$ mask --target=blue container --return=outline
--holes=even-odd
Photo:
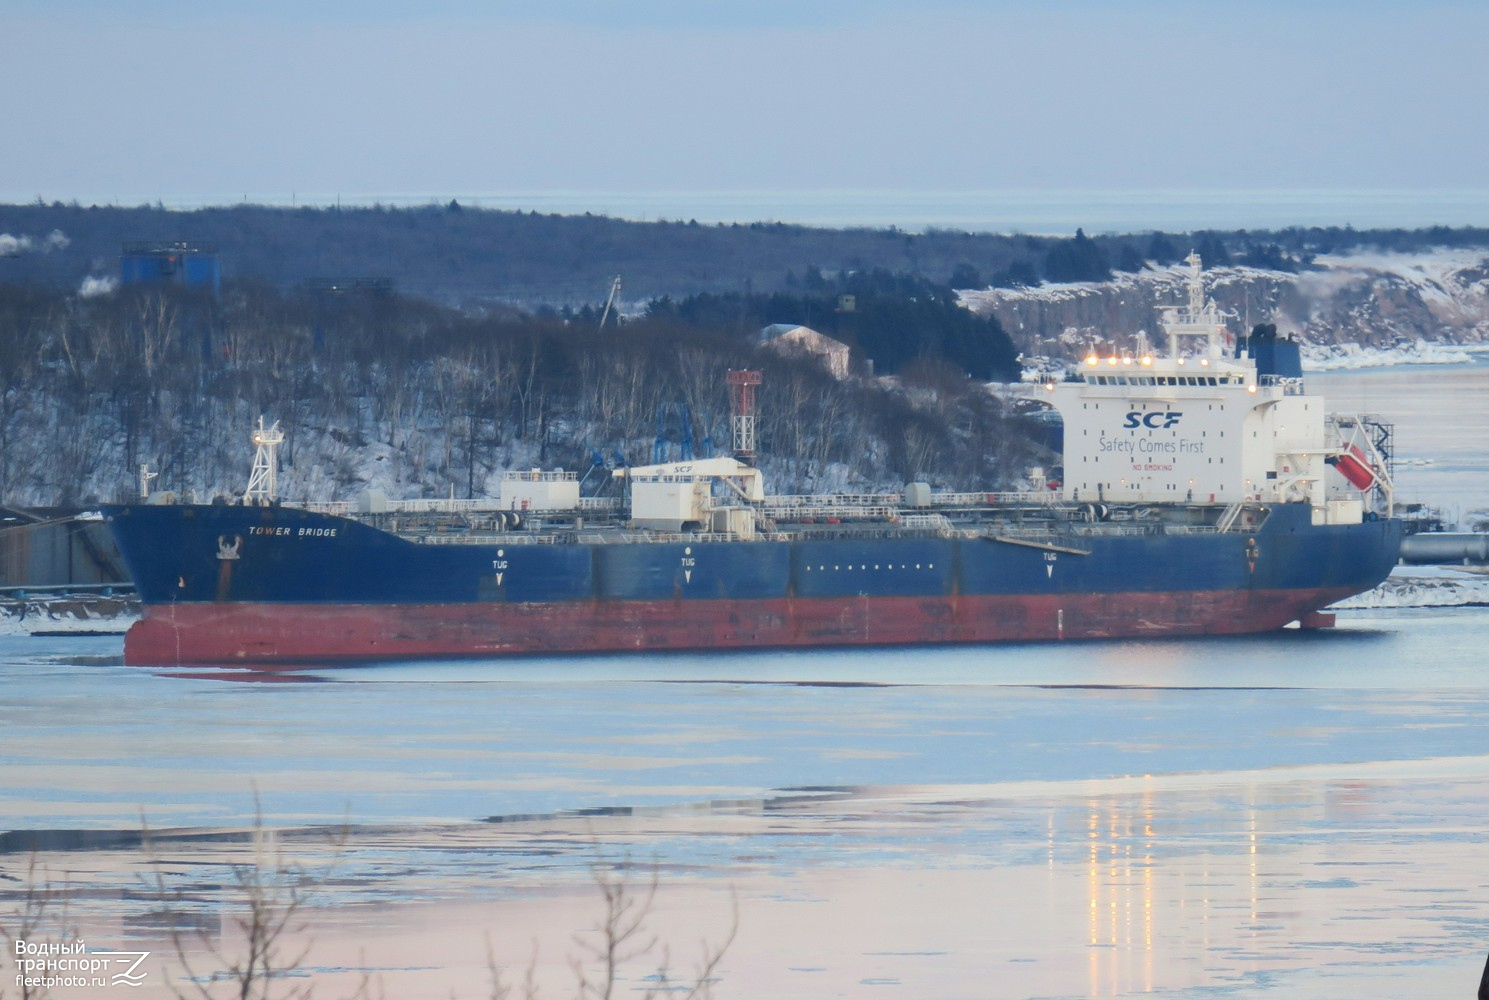
[[[120,259],[121,284],[127,285],[174,284],[192,288],[210,288],[215,296],[220,294],[221,270],[216,244],[179,241],[175,242],[150,242],[125,244]]]

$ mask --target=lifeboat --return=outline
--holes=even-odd
[[[1349,444],[1344,452],[1329,461],[1355,487],[1360,490],[1367,490],[1376,482],[1377,474],[1364,452],[1357,445]]]

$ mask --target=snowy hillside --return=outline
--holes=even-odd
[[[1230,316],[1231,331],[1241,336],[1257,323],[1275,323],[1281,333],[1294,335],[1305,344],[1305,361],[1312,368],[1355,367],[1379,359],[1379,363],[1460,361],[1467,359],[1453,347],[1489,343],[1489,251],[1444,250],[1423,255],[1375,253],[1317,257],[1314,269],[1295,273],[1248,267],[1220,267],[1205,271],[1207,291]],[[1072,358],[1095,346],[1131,347],[1138,332],[1154,335],[1161,306],[1182,303],[1187,267],[1177,265],[1116,274],[1110,281],[1048,284],[1030,288],[960,291],[962,303],[977,312],[996,316],[1026,357]]]

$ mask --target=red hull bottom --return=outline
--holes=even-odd
[[[1345,588],[1312,590],[977,596],[525,604],[381,605],[205,603],[151,606],[125,637],[125,663],[146,666],[221,665],[297,666],[324,663],[523,654],[961,643],[1237,634],[1275,630],[1295,621],[1320,625],[1315,612],[1354,591]]]

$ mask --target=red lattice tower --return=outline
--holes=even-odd
[[[726,381],[730,388],[732,445],[734,456],[742,460],[754,460],[756,453],[756,428],[757,424],[756,389],[762,382],[762,372],[757,370],[732,370],[727,373]]]

